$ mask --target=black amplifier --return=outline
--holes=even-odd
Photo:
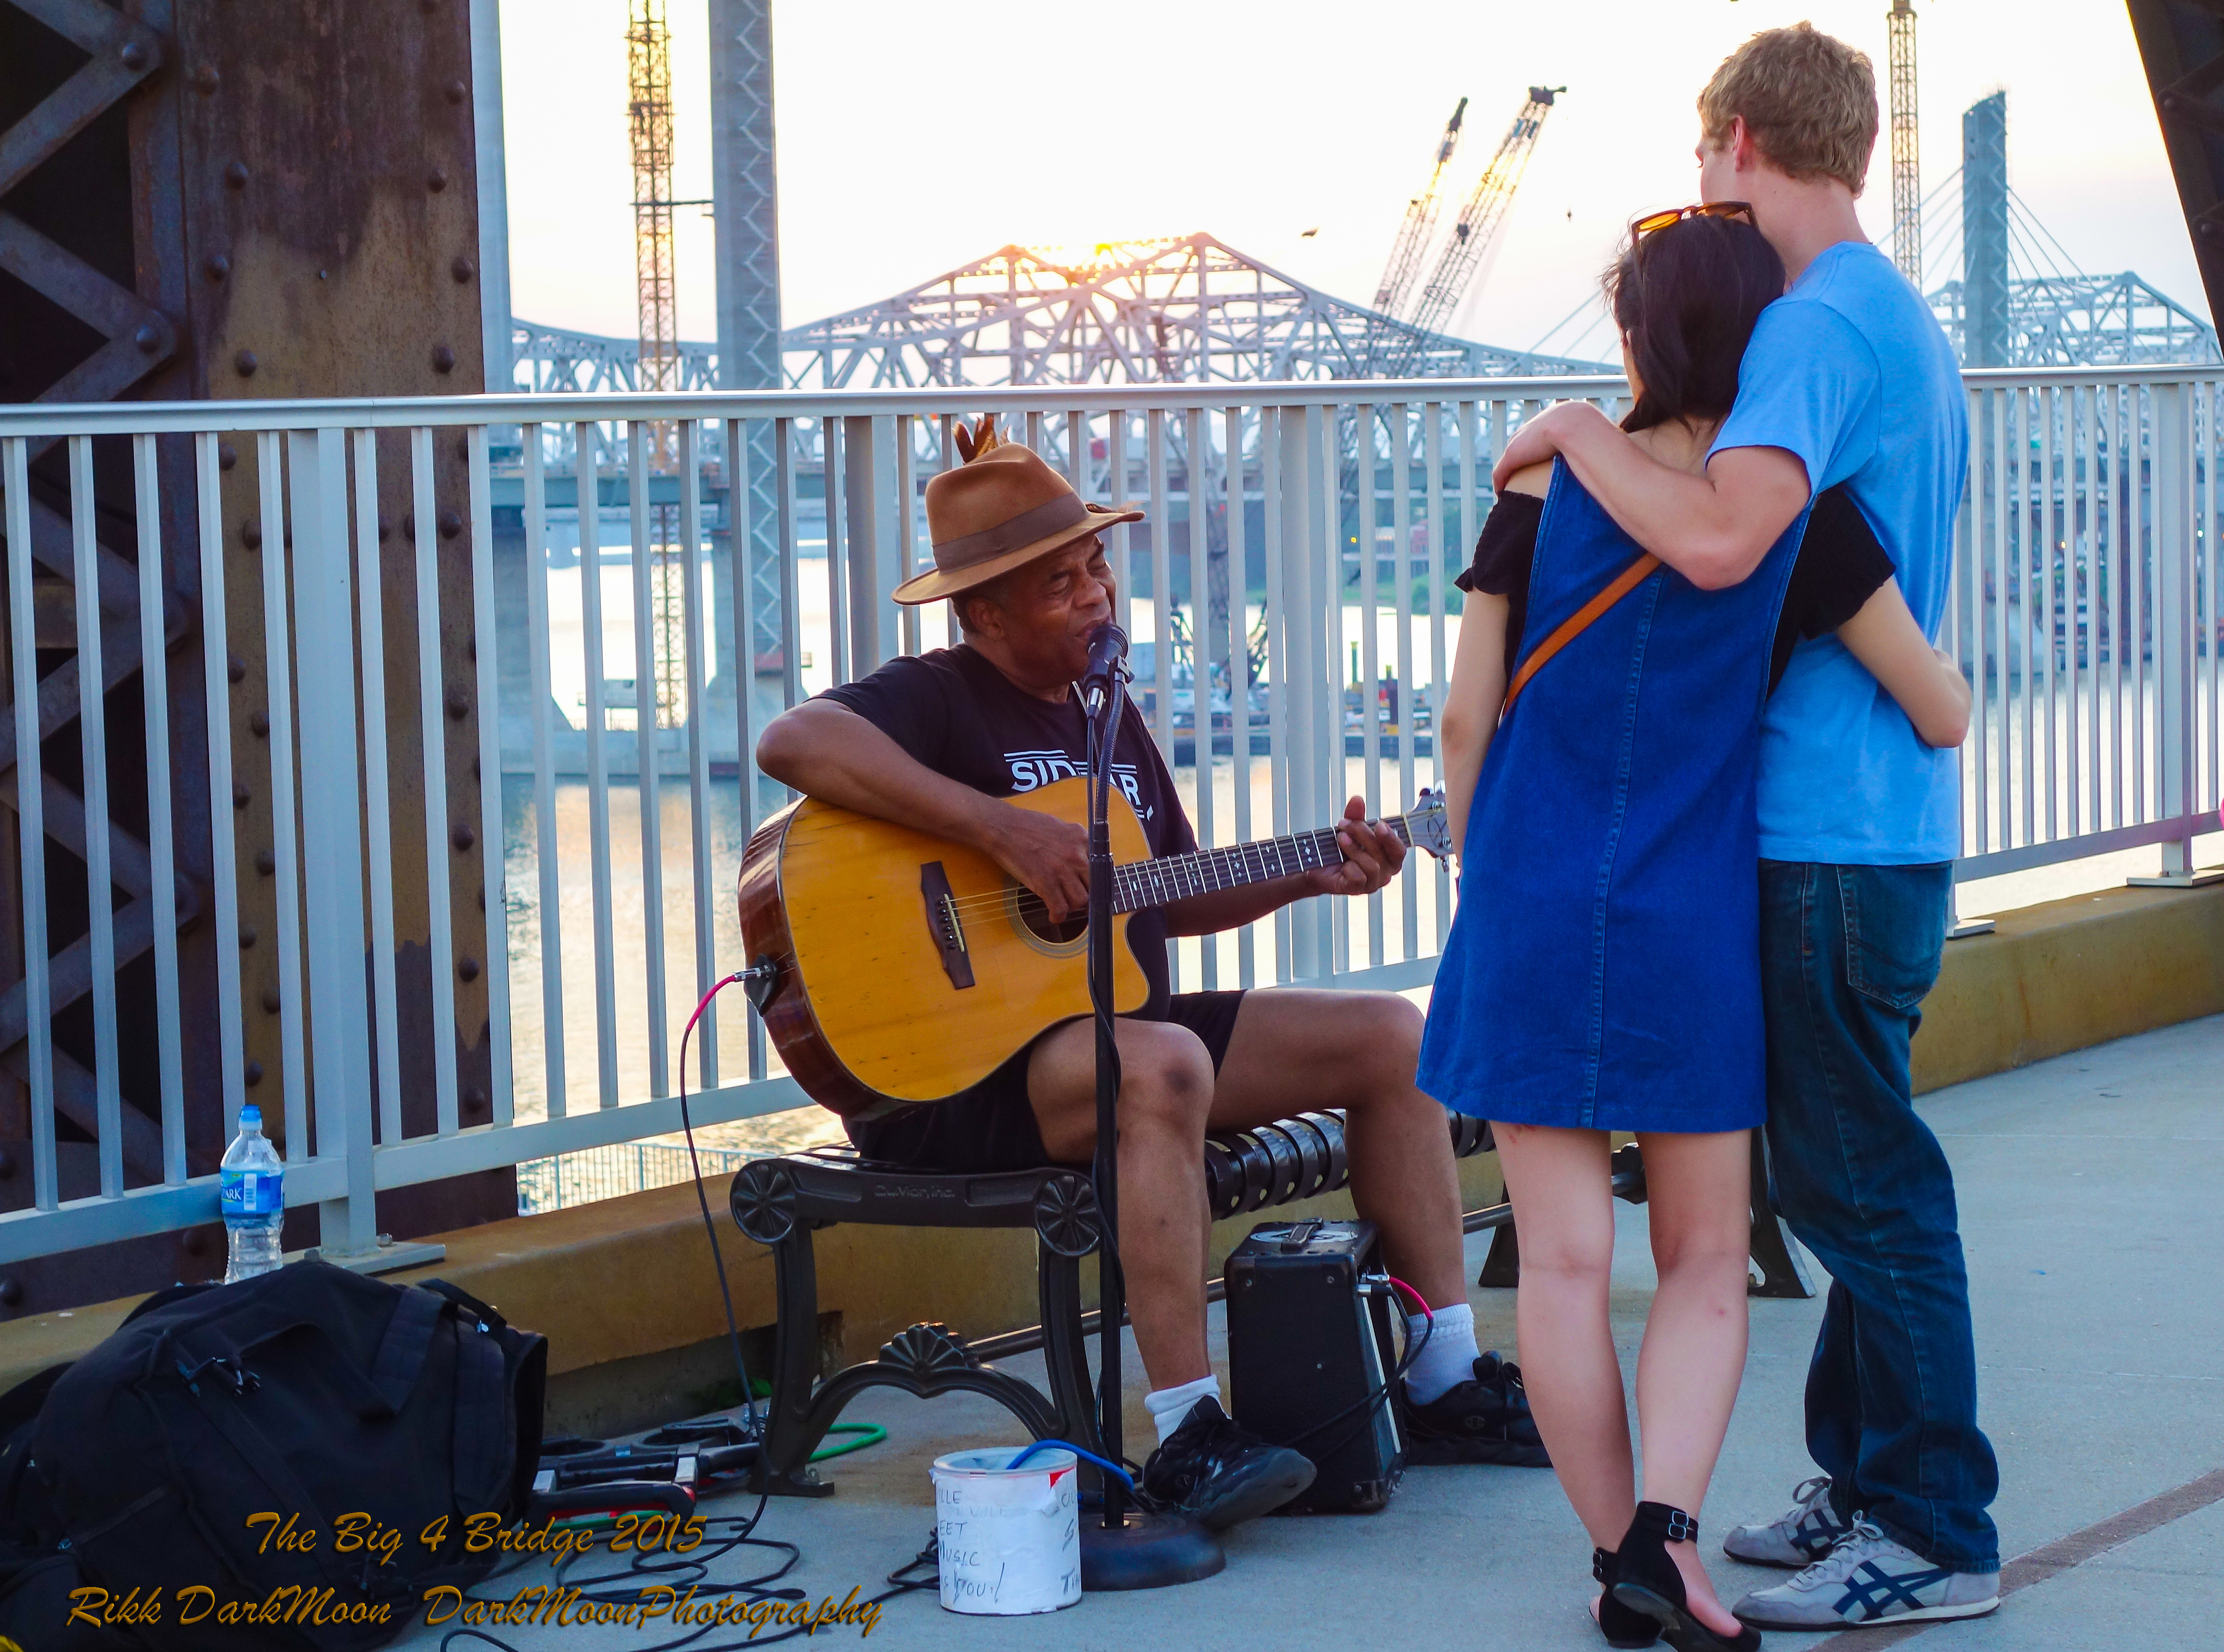
[[[1381,1272],[1375,1228],[1368,1222],[1308,1220],[1258,1225],[1227,1260],[1225,1301],[1234,1416],[1271,1443],[1290,1446],[1313,1460],[1318,1472],[1311,1487],[1280,1512],[1372,1512],[1384,1507],[1405,1470],[1404,1442],[1386,1385],[1396,1358],[1389,1287]]]

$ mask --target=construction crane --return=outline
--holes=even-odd
[[[1535,146],[1545,116],[1565,87],[1532,86],[1494,155],[1478,179],[1441,250],[1410,321],[1414,332],[1406,336],[1387,376],[1399,377],[1425,335],[1442,331],[1450,320],[1506,216]]]
[[[635,225],[638,325],[638,389],[673,391],[679,389],[680,358],[677,324],[673,244],[673,154],[669,37],[663,0],[630,0],[629,24],[629,116]],[[687,714],[685,665],[685,558],[679,554],[677,513],[671,504],[652,504],[649,512],[654,583],[653,661],[635,661],[635,670],[653,670],[658,725],[667,728],[682,725]],[[669,472],[677,465],[676,432],[671,421],[660,420],[648,427],[649,465],[652,472]]]
[[[1894,0],[1887,18],[1889,38],[1893,256],[1895,263],[1919,292],[1923,283],[1919,133],[1917,90],[1916,20],[1912,0]]]
[[[1373,308],[1381,315],[1395,317],[1403,307],[1407,291],[1433,234],[1440,207],[1441,186],[1445,171],[1456,153],[1468,98],[1462,97],[1443,133],[1425,190],[1409,203],[1374,297]],[[1370,340],[1370,364],[1375,344]]]

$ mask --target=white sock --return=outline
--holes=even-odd
[[[1408,1393],[1417,1403],[1429,1403],[1460,1382],[1473,1379],[1473,1364],[1479,1356],[1471,1306],[1464,1302],[1433,1310],[1433,1331],[1427,1316],[1418,1313],[1407,1315],[1408,1336],[1417,1341],[1427,1332],[1428,1339],[1405,1378]]]
[[[1151,1391],[1145,1396],[1145,1403],[1155,1423],[1159,1445],[1163,1445],[1185,1419],[1198,1401],[1209,1397],[1219,1403],[1220,1393],[1217,1377],[1210,1375],[1172,1388]]]

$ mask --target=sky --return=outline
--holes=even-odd
[[[1569,87],[1550,116],[1489,268],[1451,330],[1494,345],[1526,349],[1583,301],[1631,216],[1695,197],[1696,95],[1720,60],[1754,31],[1806,19],[1868,52],[1886,83],[1886,0],[1123,0],[1117,6],[956,7],[913,0],[774,0],[783,317],[790,326],[901,291],[1009,243],[1066,244],[1202,231],[1304,282],[1361,303],[1371,297],[1407,199],[1424,186],[1442,125],[1462,95],[1472,99],[1447,202],[1463,196],[1533,82]],[[2089,0],[1918,0],[1924,192],[1960,166],[1962,111],[2005,88],[2011,186],[2084,270],[2135,270],[2200,314],[2208,313],[2125,9]],[[623,0],[511,0],[501,8],[514,312],[540,323],[628,336],[635,329]],[[711,195],[705,0],[671,0],[679,199]],[[698,209],[682,209],[677,230],[680,333],[715,336],[711,222]],[[1880,142],[1861,213],[1873,236],[1889,227],[1889,140]],[[1611,353],[1601,332],[1584,354]]]

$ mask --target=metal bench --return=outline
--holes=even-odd
[[[1081,1170],[1057,1166],[992,1174],[942,1174],[866,1159],[849,1149],[831,1148],[749,1161],[733,1180],[730,1208],[742,1233],[774,1250],[778,1319],[765,1439],[750,1489],[781,1496],[827,1496],[835,1489],[807,1466],[810,1456],[850,1402],[872,1385],[894,1387],[923,1398],[952,1391],[975,1392],[1003,1404],[1036,1438],[1054,1437],[1099,1449],[1085,1343],[1099,1316],[1082,1310],[1080,1262],[1098,1248],[1102,1224],[1092,1184]],[[939,1323],[915,1323],[882,1345],[875,1358],[849,1365],[821,1383],[813,1230],[844,1222],[910,1227],[1033,1230],[1037,1239],[1039,1326],[971,1343]],[[1209,1206],[1216,1220],[1332,1193],[1348,1183],[1347,1145],[1342,1110],[1303,1114],[1254,1130],[1208,1136],[1205,1164]],[[1760,1295],[1811,1295],[1801,1263],[1765,1203],[1766,1177],[1756,1132],[1753,1244]],[[1480,1285],[1513,1285],[1519,1272],[1511,1206],[1503,1203],[1465,1214],[1465,1231],[1497,1230]],[[1614,1155],[1614,1193],[1634,1204],[1646,1199],[1642,1160],[1633,1142]],[[1454,1156],[1464,1158],[1492,1149],[1490,1129],[1483,1121],[1448,1113]],[[1039,1347],[1045,1353],[1049,1394],[990,1362]],[[1212,1280],[1207,1297],[1218,1300],[1220,1282]]]

